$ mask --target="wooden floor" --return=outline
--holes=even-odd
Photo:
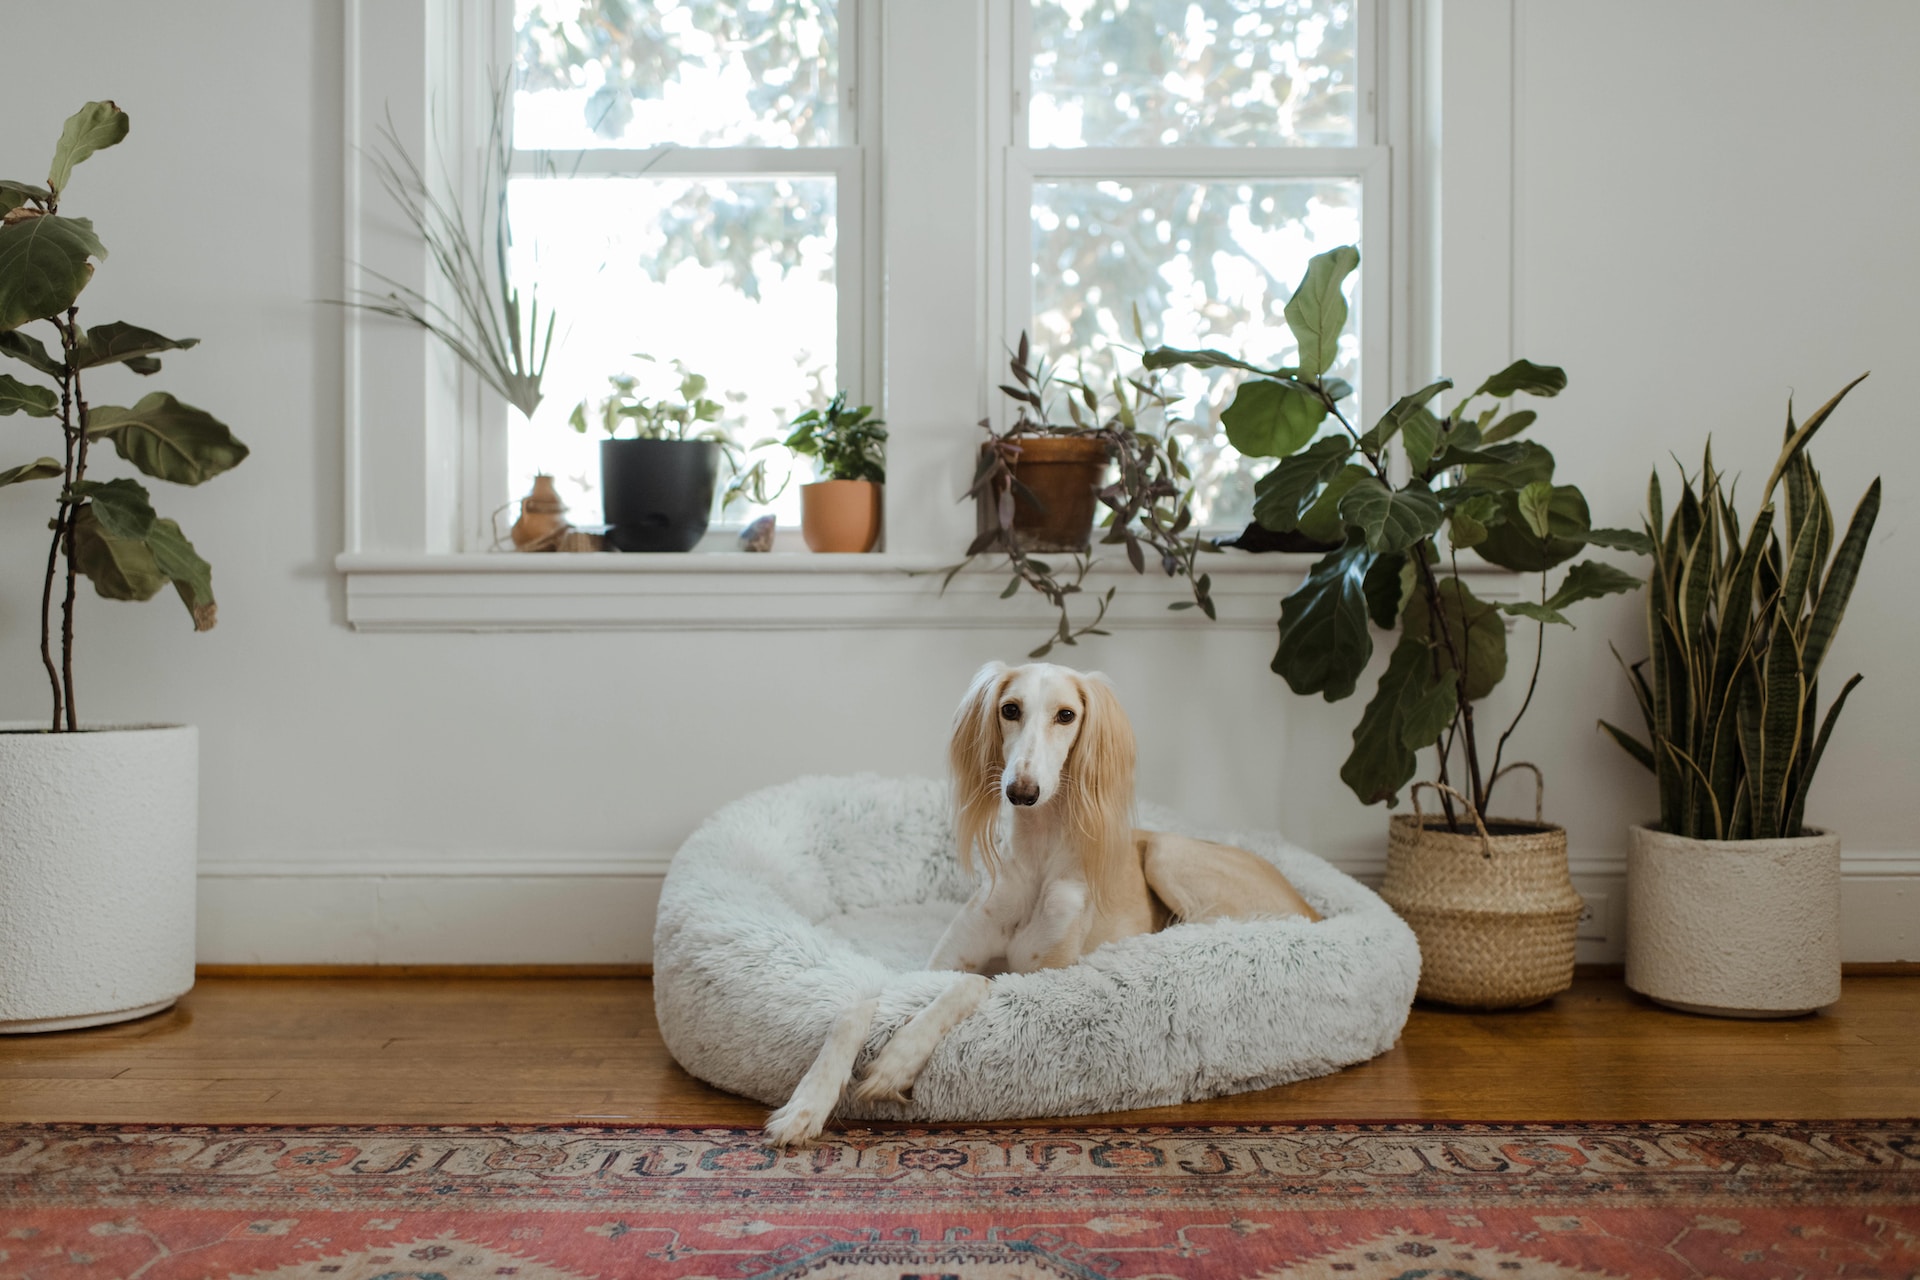
[[[679,1070],[663,1051],[646,979],[205,978],[175,1010],[121,1027],[0,1039],[0,1120],[221,1123],[634,1121],[754,1125],[765,1108],[704,1086]],[[1826,1014],[1784,1022],[1727,1022],[1664,1011],[1629,994],[1617,977],[1586,977],[1546,1008],[1479,1016],[1416,1007],[1399,1046],[1371,1063],[1325,1078],[1205,1103],[1106,1117],[1140,1122],[1445,1119],[1822,1119],[1920,1117],[1920,977],[1849,977],[1840,1005]]]

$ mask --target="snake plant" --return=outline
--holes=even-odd
[[[1649,733],[1646,742],[1603,720],[1600,726],[1658,779],[1661,828],[1669,834],[1730,842],[1801,835],[1807,794],[1842,707],[1862,677],[1855,673],[1820,718],[1819,675],[1853,590],[1880,504],[1880,479],[1871,483],[1836,547],[1834,516],[1806,445],[1860,379],[1856,379],[1797,427],[1789,404],[1785,441],[1761,497],[1761,508],[1744,537],[1727,476],[1714,468],[1710,443],[1697,481],[1685,477],[1674,513],[1665,517],[1657,471],[1650,482],[1646,531],[1656,544],[1648,597],[1648,657],[1627,669]],[[1775,499],[1784,485],[1784,510]]]

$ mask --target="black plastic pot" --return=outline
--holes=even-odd
[[[686,552],[697,544],[708,528],[719,464],[719,444],[708,441],[635,440],[605,440],[600,443],[603,510],[608,542],[615,550],[629,552]]]

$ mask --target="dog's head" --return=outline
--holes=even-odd
[[[979,670],[956,714],[950,752],[957,829],[963,860],[978,848],[991,870],[998,861],[997,823],[1003,802],[1022,807],[1063,805],[1074,828],[1093,846],[1107,852],[1114,841],[1130,839],[1135,745],[1131,727],[1106,676],[1043,663],[1012,668],[994,661]]]

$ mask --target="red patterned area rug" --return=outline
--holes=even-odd
[[[1438,1124],[899,1129],[842,1132],[807,1152],[773,1153],[749,1129],[633,1127],[0,1125],[0,1276],[25,1280],[181,1280],[203,1277],[339,1280],[847,1277],[851,1280],[1136,1280],[1143,1277],[1310,1277],[1316,1280],[1562,1280],[1569,1277],[1913,1277],[1920,1274],[1920,1123],[1777,1123],[1741,1124]]]

